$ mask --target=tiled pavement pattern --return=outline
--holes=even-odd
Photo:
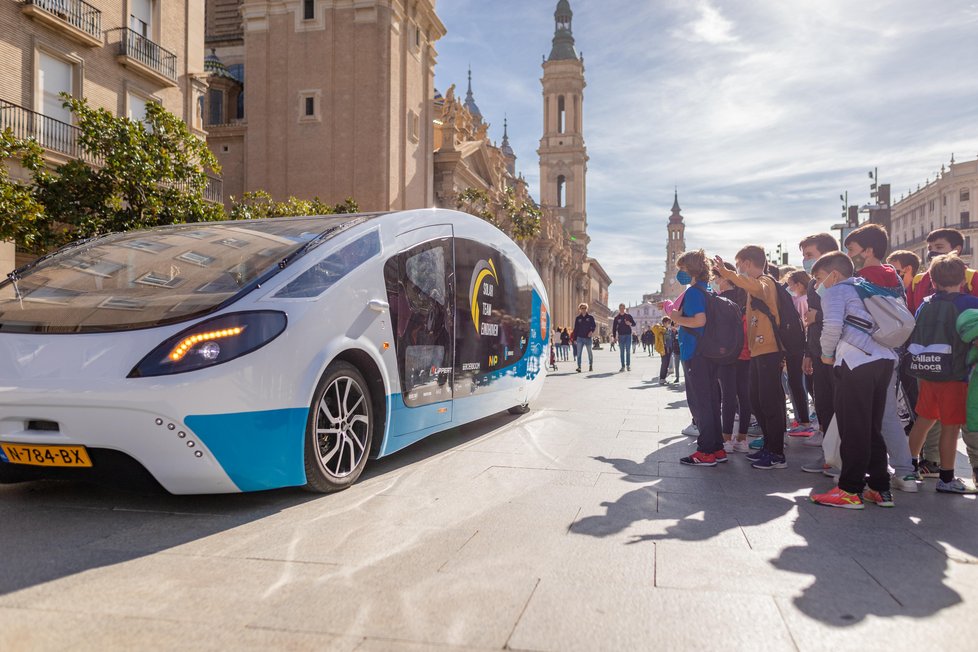
[[[217,497],[146,496],[73,484],[41,483],[0,487],[0,650],[493,650],[812,650],[974,649],[978,634],[978,500],[934,493],[932,480],[916,495],[896,493],[897,508],[854,512],[811,505],[806,499],[811,487],[828,488],[831,480],[798,471],[818,453],[790,442],[788,470],[753,471],[740,455],[718,468],[686,468],[677,459],[691,451],[692,440],[677,434],[689,421],[683,392],[649,382],[659,363],[639,353],[630,372],[618,373],[617,353],[596,350],[595,373],[576,374],[568,362],[549,378],[543,396],[525,416],[500,415],[437,437],[390,459],[373,462],[359,485],[338,495],[316,496],[297,490]]]

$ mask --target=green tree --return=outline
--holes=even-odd
[[[317,197],[311,200],[301,200],[293,196],[282,202],[276,202],[269,193],[262,191],[244,192],[240,199],[231,198],[232,204],[229,214],[230,218],[236,220],[255,219],[277,217],[355,213],[359,211],[358,205],[352,198],[348,198],[342,202],[334,205],[330,205],[323,202]]]
[[[504,208],[512,226],[512,236],[518,240],[528,239],[536,236],[540,232],[542,212],[527,198],[518,198],[513,187],[508,187],[504,204]]]
[[[223,206],[204,200],[209,170],[220,172],[220,166],[204,141],[192,134],[185,123],[155,102],[146,104],[146,121],[136,121],[113,115],[109,110],[91,108],[85,100],[62,95],[65,107],[72,111],[79,131],[78,142],[84,156],[52,170],[45,166],[41,155],[43,151],[33,139],[19,140],[7,131],[0,146],[0,161],[17,158],[32,175],[32,185],[18,184],[10,179],[4,166],[0,164],[0,191],[4,203],[0,209],[0,238],[11,239],[20,247],[39,253],[75,240],[113,232],[170,224],[225,219]]]
[[[43,169],[42,150],[36,142],[17,139],[9,128],[0,133],[0,240],[14,240],[19,246],[32,248],[45,239],[47,222],[44,207],[35,196],[32,185],[21,183],[11,178],[9,170],[3,161],[16,161],[25,169],[35,175]]]
[[[456,209],[479,217],[493,225],[499,227],[499,224],[488,192],[482,189],[469,187],[460,192],[456,196]]]

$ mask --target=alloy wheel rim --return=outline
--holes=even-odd
[[[330,475],[336,478],[344,478],[353,473],[365,455],[370,425],[365,396],[358,382],[346,375],[333,380],[326,389],[318,402],[315,429],[315,438],[321,467]]]

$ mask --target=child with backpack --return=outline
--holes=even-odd
[[[955,253],[936,256],[930,264],[929,277],[938,292],[923,300],[917,314],[917,323],[910,340],[908,352],[911,357],[910,372],[919,381],[919,394],[916,410],[918,416],[910,433],[910,444],[914,467],[919,467],[921,451],[928,431],[940,421],[938,493],[975,494],[975,488],[966,484],[953,473],[958,435],[965,423],[968,386],[967,379],[967,353],[971,344],[962,340],[956,329],[956,321],[962,311],[978,308],[978,298],[959,292],[966,276],[967,266]]]
[[[822,300],[823,328],[820,345],[822,362],[833,366],[836,378],[835,417],[839,430],[842,467],[837,486],[824,494],[811,493],[810,500],[818,504],[849,509],[863,509],[863,499],[887,508],[894,505],[890,485],[886,446],[882,431],[887,392],[891,382],[897,357],[893,349],[877,342],[869,331],[875,322],[855,286],[853,261],[843,252],[833,252],[820,257],[812,270]]]
[[[855,268],[855,275],[868,283],[856,287],[872,291],[881,296],[892,296],[906,308],[905,287],[893,267],[881,261],[886,256],[889,245],[888,235],[883,227],[873,222],[852,231],[845,239],[844,246]],[[887,392],[882,427],[882,431],[890,464],[895,471],[891,486],[905,492],[917,492],[918,488],[905,429],[899,417],[897,395],[899,376],[899,361],[894,369]],[[902,348],[905,342],[901,342],[897,345]],[[899,360],[899,348],[896,353]],[[874,286],[871,290],[867,284]]]
[[[728,460],[721,435],[720,412],[720,402],[717,363],[703,354],[704,345],[703,338],[708,319],[707,310],[708,301],[715,297],[707,284],[710,279],[709,264],[704,251],[685,252],[677,261],[678,272],[676,278],[681,285],[691,285],[686,291],[680,309],[671,311],[670,317],[680,327],[679,336],[680,357],[686,374],[686,394],[689,408],[698,429],[697,450],[692,455],[679,459],[683,465],[713,467]]]
[[[736,273],[729,270],[720,256],[715,257],[714,270],[718,276],[745,290],[750,297],[747,304],[748,342],[750,353],[750,403],[764,436],[763,445],[760,450],[747,456],[753,468],[765,470],[772,469],[783,469],[787,467],[784,451],[784,441],[786,426],[785,395],[781,382],[781,371],[784,358],[779,331],[781,324],[779,318],[780,311],[778,294],[780,285],[775,279],[765,274],[767,263],[764,248],[748,244],[735,255]],[[795,311],[788,296],[789,310]]]

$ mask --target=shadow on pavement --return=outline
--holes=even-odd
[[[571,525],[570,534],[597,537],[621,537],[624,545],[664,542],[713,542],[717,544],[688,550],[690,577],[718,572],[733,586],[717,585],[716,590],[738,590],[744,574],[749,578],[750,568],[736,568],[743,560],[810,577],[811,583],[789,592],[796,607],[807,615],[832,626],[849,627],[871,616],[926,618],[963,601],[961,596],[945,582],[950,565],[978,561],[978,520],[973,499],[935,494],[932,482],[922,486],[919,494],[894,493],[898,506],[887,510],[868,503],[863,511],[835,509],[812,504],[807,497],[811,489],[828,490],[834,483],[827,477],[799,472],[799,466],[816,458],[818,449],[799,450],[797,443],[788,448],[789,469],[766,472],[748,468],[743,455],[732,455],[730,461],[715,468],[679,467],[677,459],[695,450],[695,439],[678,436],[640,462],[628,459],[592,458],[615,468],[625,482],[641,485],[612,502],[600,503],[606,513],[584,517]],[[764,526],[782,518],[792,519],[790,533],[785,524]],[[751,550],[744,551],[742,542],[734,534],[746,537]],[[785,595],[784,588],[771,588],[770,594]],[[669,476],[660,475],[660,465],[666,465]],[[769,570],[758,571],[769,580]]]
[[[293,507],[313,501],[322,501],[324,509],[329,509],[332,496],[315,494],[296,488],[242,494],[179,496],[162,493],[140,493],[73,481],[35,481],[0,486],[0,549],[3,559],[0,569],[0,596],[96,568],[110,566],[159,552],[263,519]],[[475,440],[519,418],[504,412],[430,437],[391,456],[369,462],[361,479],[377,477]]]

